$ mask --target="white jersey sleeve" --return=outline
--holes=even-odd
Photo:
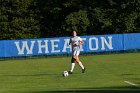
[[[82,41],[82,38],[78,37],[79,41]]]

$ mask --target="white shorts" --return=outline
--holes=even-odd
[[[80,52],[81,51],[76,51],[76,50],[72,52],[72,55],[75,56],[79,56]]]

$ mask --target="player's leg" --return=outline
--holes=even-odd
[[[82,69],[82,73],[86,72],[85,71],[85,68],[79,58],[80,51],[77,51],[76,55],[74,57],[76,61],[77,61],[79,65]]]
[[[82,69],[82,73],[86,72],[85,71],[85,68],[80,60],[78,56],[77,57],[77,61],[79,65]]]
[[[71,60],[71,68],[69,72],[69,74],[72,74],[75,66],[75,58],[72,57]]]
[[[73,51],[72,53],[71,64],[71,68],[69,72],[69,74],[72,74],[75,66],[75,64],[76,58],[75,60],[74,55],[76,55],[76,51]]]

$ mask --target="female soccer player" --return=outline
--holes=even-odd
[[[76,31],[73,31],[73,37],[70,38],[70,40],[69,44],[71,44],[72,49],[72,53],[71,66],[71,71],[70,69],[69,74],[72,74],[75,66],[75,62],[77,62],[82,69],[82,73],[86,72],[85,71],[85,68],[80,60],[78,56],[79,56],[80,52],[80,45],[84,44],[84,41],[78,36],[77,35]]]

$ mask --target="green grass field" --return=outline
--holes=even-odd
[[[89,92],[92,93],[140,93],[140,53],[128,53],[126,54],[120,54],[100,55],[96,55],[80,56],[81,60],[85,66],[86,68],[86,73],[81,73],[81,68],[80,68],[77,63],[74,70],[74,74],[73,74],[68,77],[62,77],[62,72],[65,70],[69,70],[70,68],[70,63],[71,57],[56,57],[32,59],[16,60],[1,60],[0,63],[0,93],[43,93],[52,92],[61,93],[65,92],[80,93],[84,92],[85,93]]]

